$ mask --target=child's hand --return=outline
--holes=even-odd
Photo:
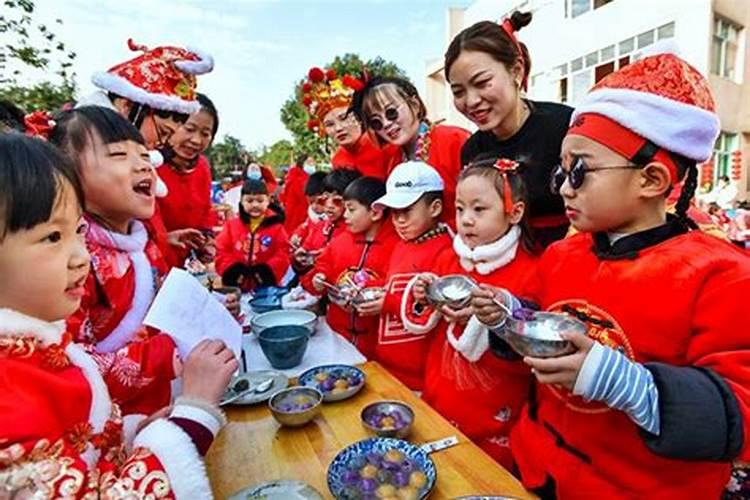
[[[200,230],[189,228],[172,231],[167,234],[167,239],[170,245],[183,249],[189,248],[192,249],[200,249],[205,245],[207,240],[204,234]]]
[[[467,323],[470,318],[474,313],[474,308],[470,305],[461,309],[456,310],[445,305],[440,308],[441,313],[447,322],[454,323],[463,324]]]
[[[184,365],[183,374],[183,396],[204,401],[211,404],[218,405],[220,399],[224,393],[233,373],[238,369],[238,362],[233,353],[222,341],[206,339],[200,342],[189,355]]]
[[[427,292],[429,285],[437,278],[433,275],[428,273],[421,273],[417,278],[412,288],[412,295],[414,299],[417,303],[423,304],[427,304]]]
[[[560,335],[565,339],[568,340],[577,348],[576,352],[568,355],[555,358],[543,358],[524,357],[523,361],[530,366],[538,381],[545,384],[559,385],[571,391],[573,390],[580,370],[586,357],[594,342],[594,340],[587,336],[579,333],[573,333],[565,332]]]
[[[301,236],[296,234],[295,234],[293,235],[292,235],[289,241],[293,251],[297,251],[296,250],[300,245],[302,241],[301,240]]]
[[[356,306],[356,309],[359,314],[363,316],[370,316],[379,315],[382,311],[384,305],[385,297],[385,290],[378,290],[375,298],[371,300],[361,303]]]
[[[312,280],[312,284],[316,291],[321,292],[325,289],[324,282],[327,281],[326,278],[325,274],[321,273],[317,273],[313,276]]]
[[[481,284],[472,291],[471,305],[477,318],[481,323],[491,326],[501,323],[507,315],[507,311],[497,304],[496,300],[504,303],[507,299],[505,290],[501,288],[496,288],[485,284]]]

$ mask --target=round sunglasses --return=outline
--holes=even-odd
[[[403,102],[397,106],[390,106],[385,109],[383,114],[385,119],[389,122],[393,122],[397,120],[400,116],[399,112],[399,108],[401,108],[404,103]],[[368,127],[375,131],[379,131],[383,129],[385,124],[383,119],[378,116],[368,117],[367,124],[368,122]]]
[[[613,165],[598,167],[587,167],[581,157],[575,157],[572,167],[566,171],[561,164],[554,169],[550,180],[550,188],[553,194],[560,194],[561,189],[566,179],[572,189],[576,190],[581,188],[584,182],[586,173],[604,170],[629,169],[637,169],[642,168],[638,165]]]

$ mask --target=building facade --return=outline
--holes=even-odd
[[[500,21],[515,10],[531,11],[534,15],[533,22],[519,33],[519,37],[529,48],[532,62],[528,95],[531,99],[564,102],[574,106],[593,84],[608,74],[654,50],[654,44],[674,42],[680,55],[708,77],[716,98],[722,129],[712,161],[702,166],[700,180],[703,192],[710,190],[722,176],[728,176],[738,189],[737,201],[750,200],[750,41],[746,33],[750,20],[750,0],[480,0],[465,9],[448,9],[446,49],[452,38],[464,28],[482,20]],[[426,64],[426,102],[433,118],[468,127],[472,127],[453,107],[451,94],[443,73],[442,57]]]

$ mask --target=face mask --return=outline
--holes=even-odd
[[[246,175],[247,179],[255,180],[259,180],[262,179],[262,173],[258,170],[248,170],[247,174]]]
[[[316,166],[313,164],[304,164],[303,167],[304,172],[310,175],[316,172]]]

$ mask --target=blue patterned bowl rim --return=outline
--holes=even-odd
[[[317,388],[317,384],[314,378],[317,374],[322,372],[333,373],[345,372],[346,376],[357,375],[359,376],[361,380],[360,384],[356,387],[360,387],[364,385],[366,376],[364,372],[356,366],[343,364],[330,364],[328,365],[322,365],[311,368],[302,373],[298,378],[298,383],[299,385]],[[355,387],[350,387],[349,389],[353,389]]]

